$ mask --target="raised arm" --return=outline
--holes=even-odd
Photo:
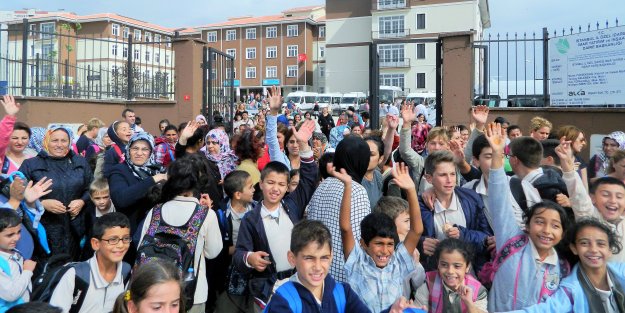
[[[403,122],[402,127],[400,133],[400,141],[399,148],[400,154],[405,163],[408,165],[413,172],[413,175],[417,175],[417,179],[422,170],[424,165],[423,157],[413,150],[411,146],[411,130],[412,132],[411,126],[412,122],[416,119],[416,115],[413,109],[412,105],[406,105],[402,108],[401,115]]]
[[[269,91],[269,114],[267,115],[266,128],[265,127],[266,133],[265,140],[268,147],[271,162],[272,161],[277,161],[283,163],[291,170],[291,165],[289,160],[285,154],[280,149],[277,137],[277,119],[281,106],[282,100],[280,88],[276,88],[276,86],[273,86]]]
[[[405,164],[401,163],[396,166],[392,169],[393,182],[406,192],[409,206],[410,225],[410,229],[404,240],[404,245],[409,253],[412,253],[416,248],[423,230],[423,225],[421,215],[421,211],[414,182],[410,176],[408,168]]]
[[[567,187],[570,203],[576,219],[592,216],[593,217],[601,218],[600,214],[594,206],[590,197],[584,186],[580,177],[576,172],[574,166],[574,159],[571,147],[571,141],[566,141],[564,137],[560,139],[560,145],[554,149],[560,160],[563,173],[563,179]]]
[[[388,128],[386,132],[385,136],[383,140],[384,145],[384,149],[383,162],[380,163],[380,170],[386,164],[388,159],[391,155],[393,143],[397,127],[399,123],[399,118],[391,116],[387,116],[387,126]]]
[[[0,122],[0,158],[4,157],[9,144],[11,135],[13,131],[14,125],[18,117],[16,116],[20,109],[20,104],[16,102],[13,96],[9,95],[5,95],[0,102],[4,108],[6,114]]]
[[[473,123],[475,123],[475,128],[472,129],[470,136],[467,142],[464,150],[465,154],[465,160],[470,164],[473,153],[472,155],[472,146],[474,141],[477,137],[483,133],[488,118],[489,112],[489,108],[484,105],[480,105],[472,108],[471,111],[471,115]]]
[[[328,169],[331,175],[343,182],[344,186],[344,190],[341,202],[339,221],[345,261],[347,260],[356,243],[355,242],[351,222],[351,212],[352,180],[351,176],[346,173],[345,169],[341,169],[339,173],[328,165]]]

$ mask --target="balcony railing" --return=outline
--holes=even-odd
[[[372,33],[372,38],[375,39],[385,39],[402,38],[406,37],[410,35],[410,29],[384,29],[386,30],[374,31]]]
[[[410,59],[408,58],[390,58],[386,59],[380,58],[379,60],[379,64],[380,68],[403,68],[410,67]]]
[[[378,0],[377,3],[377,10],[381,10],[402,9],[407,7],[406,4],[406,0]]]

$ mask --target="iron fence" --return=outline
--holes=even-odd
[[[235,87],[238,87],[238,80],[235,80],[234,73],[234,57],[215,49],[211,48],[205,47],[203,51],[203,60],[202,64],[203,74],[203,114],[206,116],[209,123],[220,122],[230,126],[229,128],[232,132],[235,98]]]
[[[27,19],[20,24],[15,24],[0,30],[0,94],[10,93],[15,95],[88,99],[111,99],[160,98],[173,99],[174,95],[175,57],[171,41],[145,39],[136,43],[133,37],[123,38],[119,36],[103,37],[104,34],[80,35],[80,24],[63,23],[51,29],[42,30],[30,29]]]

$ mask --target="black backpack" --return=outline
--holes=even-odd
[[[85,299],[86,294],[90,284],[90,276],[91,269],[88,261],[80,262],[71,262],[71,257],[67,254],[53,255],[44,266],[43,271],[33,282],[33,291],[31,295],[30,301],[34,301],[49,302],[56,287],[62,278],[69,269],[74,268],[75,272],[75,283],[72,297],[74,301],[69,311],[71,313],[75,313],[79,312]],[[125,284],[129,281],[131,268],[129,264],[122,262],[122,275]]]

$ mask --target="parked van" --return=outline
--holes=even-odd
[[[380,103],[389,104],[390,104],[394,103],[397,98],[400,98],[405,95],[403,92],[402,88],[394,86],[380,86],[379,91],[379,99]]]
[[[297,92],[292,92],[287,95],[284,99],[284,103],[287,104],[291,101],[299,108],[304,111],[312,111],[315,102],[318,94],[313,92],[295,91]]]
[[[342,95],[343,94],[337,93],[324,93],[318,95],[316,100],[318,103],[320,111],[325,107],[329,107],[330,111],[338,109]]]
[[[436,94],[434,93],[411,93],[406,97],[406,101],[414,101],[415,106],[416,105],[425,103],[428,107],[436,102]]]
[[[367,100],[367,96],[365,93],[361,92],[353,92],[344,94],[343,95],[340,102],[339,107],[340,110],[346,110],[351,106],[353,106],[355,110],[358,110],[360,105],[365,103],[366,98]]]

